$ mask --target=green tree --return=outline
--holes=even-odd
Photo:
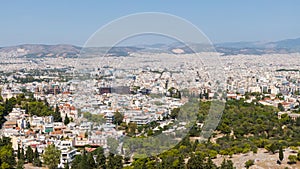
[[[1,169],[9,169],[10,167],[10,165],[8,163],[4,162],[1,164]]]
[[[135,135],[137,127],[137,124],[132,122],[131,121],[128,125],[127,132],[129,136],[131,136]]]
[[[54,146],[56,145],[50,144],[52,145],[48,145],[45,150],[44,154],[42,155],[45,165],[47,165],[49,169],[56,169],[60,161],[60,154],[61,154],[60,150],[59,150]]]
[[[64,123],[66,125],[70,123],[70,120],[68,116],[67,117],[67,113],[65,116]]]
[[[86,168],[84,169],[90,169],[90,167],[88,163],[87,158],[86,151],[84,150],[82,155],[80,163],[78,165],[78,169]]]
[[[173,119],[177,118],[179,114],[180,110],[180,108],[175,108],[171,110],[170,117]]]
[[[24,160],[18,160],[17,164],[16,169],[24,169]]]
[[[13,168],[14,165],[15,167],[16,162],[14,154],[14,151],[12,147],[12,143],[10,141],[11,139],[7,137],[0,137],[0,162],[1,168]]]
[[[33,166],[40,167],[42,167],[42,163],[40,159],[39,158],[39,157],[35,158],[34,158],[33,162]]]
[[[25,160],[24,150],[22,146],[21,148],[20,157],[21,160]]]
[[[300,126],[300,118],[296,118],[296,126]]]
[[[114,114],[114,116],[113,123],[116,124],[120,125],[123,121],[124,116],[119,112],[117,110]]]
[[[213,162],[210,157],[209,159],[208,157],[206,164],[205,165],[206,167],[205,168],[213,169],[217,169],[217,167]]]
[[[37,148],[35,148],[34,156],[33,165],[39,167],[41,167],[42,166],[42,162],[41,162]]]
[[[137,158],[139,159],[135,159],[131,165],[134,169],[142,169],[147,168],[146,164],[147,158]],[[152,164],[147,164],[150,165]]]
[[[290,165],[291,164],[295,164],[297,161],[297,156],[295,155],[289,155],[288,157]]]
[[[284,156],[282,146],[280,146],[279,151],[279,159],[281,162],[284,158]]]
[[[266,150],[273,153],[273,155],[276,151],[277,149],[278,151],[278,146],[274,143],[272,143],[265,146],[265,148]]]
[[[123,168],[123,164],[122,160],[123,160],[122,156],[118,155],[114,155],[116,156],[113,158],[115,158],[115,162],[116,164],[115,169],[122,169]]]
[[[76,155],[74,160],[72,162],[71,168],[74,169],[79,169],[79,164],[80,164],[82,160],[82,156],[80,155]]]
[[[108,163],[107,168],[110,169],[122,169],[123,167],[122,158],[123,157],[119,155],[115,155],[111,153],[110,153],[108,157]]]
[[[17,155],[17,159],[20,160],[21,156],[20,148],[18,144]]]
[[[248,169],[250,168],[250,166],[254,165],[254,160],[249,160],[245,162],[245,167]]]
[[[97,165],[97,167],[101,169],[104,169],[106,166],[106,158],[104,154],[104,151],[102,147],[98,147],[96,150],[97,159],[96,157]]]
[[[185,167],[184,158],[181,154],[181,157],[180,155],[176,161],[175,160],[175,165],[177,169],[184,169]],[[174,163],[173,164],[174,166]]]
[[[69,163],[68,162],[64,165],[64,169],[69,169],[70,167],[69,168]]]
[[[39,154],[36,146],[34,153],[34,158],[39,158]]]
[[[6,145],[2,146],[0,148],[0,161],[2,164],[1,163],[1,168],[13,168],[13,167],[16,163],[15,158],[13,153],[13,149],[11,144]]]
[[[187,165],[187,169],[195,169],[204,168],[204,158],[199,155],[196,155],[192,154],[192,155],[188,161]]]
[[[234,163],[230,160],[226,160],[224,158],[223,161],[221,164],[220,169],[234,169],[233,164]]]
[[[55,111],[53,115],[54,121],[57,122],[62,122],[62,120],[61,115],[59,109],[59,107],[56,103]]]
[[[278,109],[281,111],[285,111],[285,109],[281,103],[278,103]]]
[[[92,153],[88,153],[87,157],[87,161],[89,168],[93,168],[91,169],[96,168],[95,159],[94,161],[93,154]]]
[[[30,164],[31,162],[32,164],[34,156],[33,151],[31,147],[32,146],[28,146],[26,152],[26,158]]]

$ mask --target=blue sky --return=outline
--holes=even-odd
[[[1,23],[0,34],[0,46],[5,46],[29,43],[58,44],[68,44],[83,45],[88,38],[102,26],[117,18],[127,15],[139,12],[164,12],[179,16],[189,21],[195,25],[207,35],[210,40],[216,43],[221,42],[244,41],[272,41],[290,38],[296,38],[300,37],[300,1],[294,0],[258,0],[244,1],[238,0],[224,1],[210,0],[204,1],[196,0],[192,1],[166,0],[153,0],[149,1],[133,0],[109,0],[103,1],[97,0],[83,1],[69,0],[71,1],[53,0],[44,1],[34,0],[19,1],[13,0],[2,0],[0,7],[0,19]]]

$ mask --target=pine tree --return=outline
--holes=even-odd
[[[61,153],[60,150],[59,150],[55,147],[56,146],[52,144],[48,146],[45,149],[45,151],[43,155],[43,159],[46,166],[47,165],[49,169],[56,169],[60,161],[60,157]]]
[[[16,169],[24,169],[24,160],[18,160],[17,164]]]
[[[95,159],[94,161],[93,154],[91,153],[89,153],[87,157],[87,161],[89,168],[96,168]]]
[[[122,169],[123,167],[123,165],[122,160],[123,160],[122,156],[118,155],[115,155],[114,159],[116,166],[115,164],[115,169]]]
[[[205,168],[204,162],[204,158],[202,156],[198,155],[196,155],[192,154],[191,158],[189,159],[187,165],[186,164],[187,168],[188,169],[192,169]]]
[[[177,168],[180,169],[184,169],[185,168],[184,157],[182,155],[178,157],[178,164]]]
[[[215,169],[217,169],[217,167],[213,162],[211,159],[212,158],[209,158],[207,159],[206,168]]]
[[[230,160],[226,160],[224,158],[223,161],[221,164],[220,169],[234,169],[233,164],[234,163]]]
[[[114,168],[115,163],[114,160],[114,154],[110,153],[108,157],[108,161],[107,166],[109,168]]]
[[[124,116],[119,112],[117,110],[114,114],[113,123],[119,125],[122,123]]]
[[[39,160],[39,156],[38,158],[34,158],[33,162],[33,166],[40,167],[42,166],[42,163],[40,159]]]
[[[76,155],[74,160],[72,162],[71,168],[74,169],[75,169],[79,168],[79,164],[80,164],[82,160],[82,156],[80,155]]]
[[[89,165],[88,165],[86,152],[84,149],[81,161],[78,166],[78,168],[90,169]]]
[[[98,168],[105,168],[106,166],[106,158],[104,154],[104,151],[102,147],[98,147],[100,148],[97,148],[97,158],[96,159]]]

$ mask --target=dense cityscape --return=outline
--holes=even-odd
[[[160,1],[156,0],[148,1],[70,1],[8,1],[3,0],[0,6],[1,30],[0,37],[0,169],[296,169],[300,168],[300,44],[299,1],[254,0],[250,1],[188,1],[172,0]]]
[[[201,68],[201,57],[222,54],[216,53],[201,53],[197,59],[192,54],[144,53],[131,53],[127,56],[111,56],[101,57],[102,61],[95,62],[95,58],[49,58],[35,59],[24,57],[8,60],[1,61],[1,114],[3,125],[1,130],[2,142],[11,141],[11,147],[6,147],[5,151],[12,151],[11,158],[18,158],[1,164],[11,166],[47,166],[51,168],[82,168],[87,163],[93,168],[137,168],[150,165],[150,168],[165,168],[171,164],[176,168],[193,168],[199,165],[194,163],[202,161],[203,165],[212,165],[209,167],[234,168],[249,167],[254,164],[261,166],[263,160],[270,160],[262,164],[272,166],[282,162],[282,166],[290,166],[299,159],[298,150],[298,142],[294,140],[283,140],[271,135],[266,130],[282,130],[278,137],[297,137],[297,133],[286,133],[285,128],[298,125],[299,100],[299,54],[232,55],[220,56],[220,61],[225,71],[226,81],[226,92],[222,95],[227,101],[222,120],[207,142],[202,140],[201,132],[210,102],[220,97],[210,83],[208,72]],[[178,118],[182,112],[180,108],[186,104],[191,96],[196,97],[201,103],[197,118],[192,127],[176,146],[179,145],[179,158],[172,154],[173,159],[169,159],[168,154],[177,153],[165,148],[162,156],[159,151],[147,160],[137,158],[145,152],[133,150],[120,141],[124,136],[132,138],[143,138],[163,134],[170,135],[175,139],[181,137],[187,125]],[[268,113],[272,113],[266,115],[277,121],[279,128],[268,129],[262,128],[261,134],[258,129],[247,129],[253,120],[258,123],[266,117],[262,115],[250,117],[249,123],[242,122],[243,130],[234,128],[224,119],[228,114],[227,109],[229,104],[262,109]],[[70,64],[75,62],[86,63],[92,69],[83,75],[79,73],[74,73],[74,67]],[[223,145],[222,140],[229,139],[233,142],[242,142],[241,138],[259,138],[260,142],[250,141],[231,147]],[[269,152],[273,159],[259,159],[265,151]],[[273,157],[281,150],[286,158],[281,159]],[[232,124],[239,121],[228,117]],[[47,151],[58,153],[47,156]],[[111,63],[110,65],[102,64],[97,67],[97,63]],[[136,64],[129,66],[133,60]],[[282,63],[282,57],[287,60]],[[196,156],[189,153],[196,152]],[[113,62],[114,59],[122,62]],[[18,51],[24,51],[21,47]],[[277,138],[272,141],[272,137]],[[15,56],[6,56],[10,58]]]

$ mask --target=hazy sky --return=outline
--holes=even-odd
[[[0,4],[0,46],[16,45],[26,43],[61,44],[63,43],[68,44],[83,45],[90,36],[102,26],[117,18],[127,15],[139,12],[164,12],[179,16],[189,21],[195,25],[207,35],[210,40],[214,42],[243,41],[272,41],[290,38],[296,38],[300,37],[300,1],[294,0],[253,0],[249,1],[235,0],[210,0],[204,1],[196,0],[192,1],[174,0],[151,0],[147,1],[135,0],[96,0],[92,1],[58,0],[50,0],[46,1],[34,0],[26,0],[22,1],[10,0],[2,0]]]

